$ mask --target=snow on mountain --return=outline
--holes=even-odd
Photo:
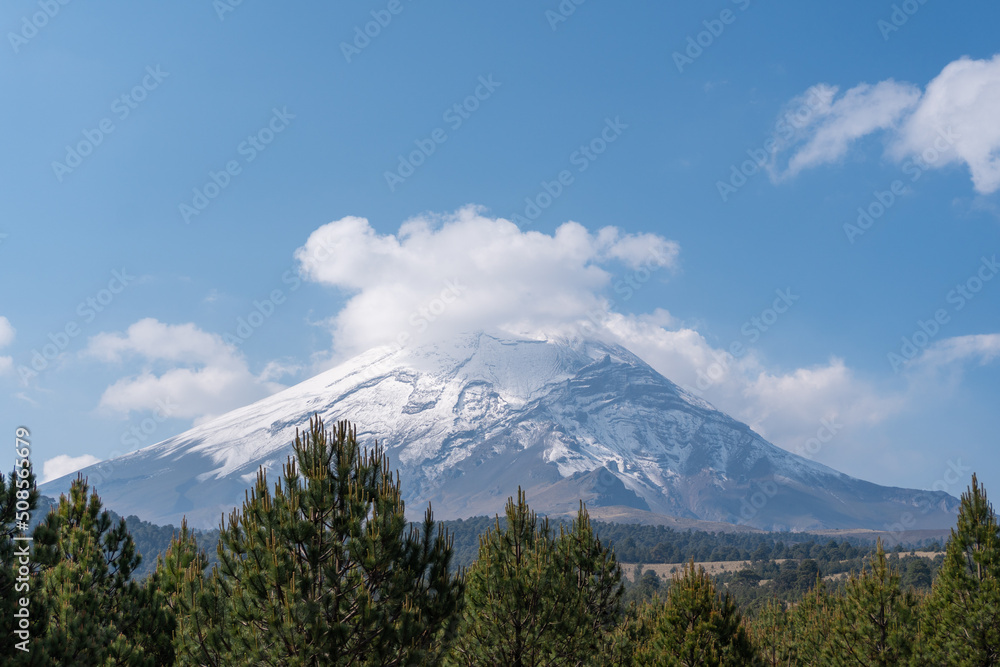
[[[83,470],[109,507],[153,522],[179,524],[182,515],[195,527],[217,527],[221,516],[240,504],[262,464],[275,481],[290,453],[296,428],[304,428],[316,412],[330,425],[343,418],[355,423],[362,441],[381,443],[400,472],[409,514],[419,515],[429,501],[440,519],[501,512],[506,498],[522,486],[536,510],[557,513],[575,509],[581,498],[591,507],[623,507],[687,518],[736,523],[768,529],[867,528],[876,529],[942,527],[953,523],[957,501],[947,494],[883,487],[857,480],[773,446],[750,429],[676,386],[623,347],[594,340],[522,340],[477,333],[412,349],[375,348],[302,383],[157,444]],[[42,492],[54,496],[67,488],[75,473],[42,486]]]

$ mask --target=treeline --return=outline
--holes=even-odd
[[[693,560],[700,562],[735,561],[762,561],[785,559],[847,560],[871,553],[875,545],[871,542],[826,539],[825,544],[821,537],[805,533],[776,533],[680,531],[666,527],[594,522],[602,538],[612,545],[621,562],[660,563],[678,563]]]
[[[963,498],[957,525],[930,590],[905,585],[897,568],[903,561],[877,548],[844,583],[825,583],[821,564],[852,560],[844,543],[812,545],[807,553],[820,556],[776,565],[759,559],[727,581],[714,581],[690,561],[653,595],[627,601],[623,574],[614,550],[581,508],[575,521],[554,526],[533,514],[521,493],[478,539],[477,557],[467,569],[454,568],[455,539],[429,515],[416,528],[406,521],[399,485],[381,449],[363,450],[347,422],[328,432],[317,418],[296,439],[293,454],[276,485],[261,474],[242,507],[233,511],[220,529],[215,566],[184,524],[148,578],[135,578],[141,560],[126,520],[114,520],[84,479],[78,479],[33,532],[30,550],[22,538],[19,513],[39,502],[30,475],[16,474],[0,482],[0,646],[3,664],[20,665],[716,665],[856,665],[997,664],[1000,649],[1000,531],[995,514],[976,478]],[[745,615],[734,598],[740,586],[759,588],[765,574],[778,581],[795,567],[787,582],[805,589],[794,605],[772,596]]]
[[[805,533],[773,533],[682,531],[662,526],[610,523],[595,521],[593,527],[604,543],[613,547],[620,562],[653,564],[666,563],[681,563],[692,559],[698,562],[731,561],[739,560],[760,561],[783,559],[849,560],[873,553],[875,543],[858,540],[824,540],[818,536]],[[494,526],[494,519],[489,517],[475,517],[464,520],[448,520],[439,522],[454,538],[454,562],[462,567],[471,564],[477,557],[479,536]]]
[[[822,564],[824,575],[859,569],[862,559],[874,553],[875,542],[856,538],[835,540],[807,533],[774,533],[682,531],[662,526],[610,523],[593,521],[594,530],[603,542],[614,549],[619,562],[649,564],[695,562],[750,561],[759,564],[786,559],[812,559]],[[133,575],[142,580],[155,570],[157,558],[165,554],[179,528],[172,525],[158,525],[131,515],[124,519],[138,551],[144,557]],[[466,519],[437,521],[438,525],[448,532],[453,542],[452,566],[459,568],[470,566],[478,556],[480,537],[495,526],[495,517],[478,516]],[[189,528],[189,532],[207,552],[210,566],[217,563],[217,545],[220,533],[218,529],[209,530]],[[41,523],[57,502],[42,495],[32,516],[31,528]],[[920,547],[933,551],[942,549],[938,543],[926,539]],[[903,553],[919,545],[915,543],[895,549]],[[112,522],[117,523],[122,517],[109,509]],[[761,571],[762,579],[771,579],[773,573]],[[500,516],[500,527],[505,528],[505,518]],[[410,528],[417,528],[421,524],[410,522]],[[552,521],[553,529],[561,522]]]
[[[160,525],[145,521],[134,515],[130,515],[124,519],[137,551],[142,557],[132,576],[138,579],[143,579],[152,574],[156,567],[157,559],[165,553],[176,536],[179,529],[172,525]],[[58,506],[58,501],[39,494],[34,508],[30,513],[29,527],[32,531],[40,524],[44,522],[49,513]],[[206,549],[209,557],[209,566],[217,562],[216,551],[220,530],[194,530],[190,531]],[[117,524],[124,518],[113,511],[107,510],[112,523]]]
[[[142,580],[154,573],[158,560],[166,553],[179,532],[178,528],[172,525],[162,526],[141,520],[136,515],[130,515],[124,519],[126,526],[136,545],[136,549],[142,558],[133,575],[136,578]],[[211,530],[188,530],[207,552],[207,565],[211,566],[217,563],[217,547],[220,533],[219,529]],[[109,509],[113,523],[117,523],[122,519]]]
[[[805,533],[722,533],[686,530],[682,531],[660,526],[609,523],[593,521],[594,530],[604,543],[613,548],[620,562],[653,564],[685,562],[692,559],[698,562],[745,560],[759,562],[787,559],[814,559],[821,562],[853,561],[857,567],[859,559],[874,553],[875,543],[862,540],[832,540]],[[495,527],[496,517],[479,516],[466,519],[436,521],[438,525],[449,533],[453,544],[452,566],[459,568],[470,566],[478,557],[480,537]],[[134,515],[124,518],[140,553],[150,558],[136,572],[142,579],[154,570],[156,557],[164,553],[179,529],[172,525],[161,526],[141,520]],[[219,536],[219,529],[211,530],[191,530],[192,536],[214,556]],[[570,525],[570,520],[552,520],[551,525],[554,530],[561,524]],[[506,528],[506,517],[500,517],[500,529]],[[927,549],[940,550],[940,545],[932,543]],[[420,524],[411,522],[409,528],[418,528]],[[113,521],[120,517],[111,511]]]

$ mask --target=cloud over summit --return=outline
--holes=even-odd
[[[615,263],[627,270],[675,268],[680,246],[656,234],[627,234],[612,226],[593,233],[574,221],[561,224],[553,234],[521,230],[509,220],[485,217],[480,209],[469,206],[449,215],[415,217],[404,222],[396,233],[378,234],[364,218],[346,217],[316,229],[296,254],[305,278],[340,290],[348,297],[344,308],[330,320],[336,348],[347,355],[379,344],[415,342],[428,336],[443,337],[470,330],[499,330],[515,333],[535,333],[577,322],[607,304],[602,293],[612,280]]]

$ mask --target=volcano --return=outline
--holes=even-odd
[[[501,512],[506,499],[522,486],[533,509],[550,515],[574,511],[581,499],[594,511],[604,507],[618,516],[663,515],[773,530],[810,530],[836,528],[890,529],[901,520],[911,529],[953,526],[959,501],[946,493],[879,486],[841,473],[772,445],[751,429],[671,382],[623,346],[595,339],[526,339],[476,333],[412,348],[378,347],[259,402],[233,411],[152,446],[82,469],[108,506],[123,515],[133,514],[151,522],[179,524],[184,516],[193,527],[217,528],[222,515],[240,504],[262,465],[274,482],[291,452],[296,429],[306,429],[310,415],[319,414],[329,426],[343,418],[355,423],[362,443],[382,445],[401,478],[408,512],[418,517],[430,501],[437,518],[460,518]],[[47,496],[65,491],[77,472],[41,486]]]

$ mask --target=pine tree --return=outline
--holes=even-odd
[[[195,538],[188,528],[186,519],[183,519],[179,533],[175,533],[172,541],[165,554],[158,556],[156,569],[146,582],[144,588],[145,602],[160,610],[162,614],[161,628],[163,632],[157,637],[158,641],[154,648],[157,655],[167,664],[173,664],[176,655],[175,648],[183,642],[178,626],[178,616],[189,613],[189,609],[183,606],[183,600],[191,594],[187,589],[190,574],[193,582],[196,576],[200,582],[208,561],[204,550],[199,550]]]
[[[581,502],[576,518],[568,529],[560,524],[560,534],[556,541],[556,564],[558,577],[568,599],[563,617],[563,630],[557,641],[558,653],[571,661],[575,659],[584,664],[605,655],[610,641],[608,634],[613,631],[619,618],[624,590],[622,571],[616,560],[614,551],[604,546],[594,530],[584,504]]]
[[[659,596],[662,588],[663,584],[660,578],[653,569],[649,568],[644,569],[643,564],[637,564],[634,569],[634,575],[632,584],[626,588],[625,594],[623,599],[628,603],[634,603],[638,605],[646,601]]]
[[[789,628],[787,648],[791,664],[814,667],[820,667],[829,664],[834,658],[830,629],[838,612],[836,601],[829,593],[822,579],[818,579],[816,584],[805,594],[789,615]]]
[[[926,558],[914,556],[908,558],[904,561],[906,564],[905,570],[901,573],[901,586],[905,589],[911,589],[923,591],[930,589],[933,580],[931,568]]]
[[[636,654],[636,664],[645,666],[708,665],[743,667],[759,663],[759,657],[748,636],[740,613],[728,594],[718,595],[710,578],[702,567],[696,567],[693,560],[673,580],[665,602],[658,607],[652,637]]]
[[[796,571],[796,580],[795,589],[804,592],[809,591],[822,577],[818,564],[814,559],[804,559],[799,565]]]
[[[166,596],[168,605],[171,609],[176,611],[178,607],[178,598],[181,594],[189,570],[204,572],[208,564],[208,558],[204,551],[199,549],[196,541],[187,524],[186,519],[183,519],[179,533],[175,534],[173,539],[165,554],[158,556],[156,569],[151,577],[152,584]]]
[[[207,577],[195,567],[190,567],[185,570],[176,594],[168,598],[174,606],[177,625],[174,636],[174,644],[177,665],[222,667],[233,664],[239,664],[238,655],[232,636],[242,630],[230,624],[229,600],[226,595],[217,569],[213,569],[212,576]]]
[[[263,470],[241,509],[234,511],[222,528],[219,546],[219,564],[207,578],[188,564],[182,589],[179,658],[180,664],[405,665],[436,661],[436,648],[447,644],[462,593],[461,581],[449,572],[452,549],[450,537],[436,526],[428,507],[422,530],[408,531],[398,480],[390,474],[386,457],[380,446],[365,452],[358,443],[355,430],[345,421],[329,434],[318,417],[311,420],[308,432],[297,433],[293,457],[284,467],[282,480],[270,490]]]
[[[40,592],[45,602],[44,634],[35,637],[31,649],[34,659],[50,664],[101,664],[142,665],[169,664],[173,656],[157,657],[155,649],[146,648],[164,641],[159,627],[163,620],[155,603],[131,577],[141,560],[123,520],[113,526],[110,514],[104,509],[96,492],[89,495],[90,487],[81,476],[72,482],[68,495],[62,495],[59,504],[37,528],[34,535],[37,560],[42,568]]]
[[[509,499],[506,508],[506,525],[502,528],[498,516],[493,528],[480,538],[479,556],[467,573],[465,611],[452,659],[456,664],[469,665],[497,664],[526,666],[610,664],[616,654],[621,655],[624,638],[613,636],[619,613],[623,591],[621,570],[612,553],[595,535],[583,504],[570,530],[561,527],[559,537],[553,535],[547,520],[540,520],[526,503],[524,494],[519,488],[517,501]]]
[[[792,623],[791,615],[785,602],[774,599],[770,599],[760,610],[750,625],[748,631],[752,644],[758,649],[764,665],[771,667],[782,667],[795,664],[795,652],[793,646],[794,627]]]
[[[916,597],[901,590],[899,573],[890,567],[880,539],[873,557],[858,575],[851,575],[845,587],[844,595],[836,601],[837,613],[831,624],[832,665],[884,666],[906,664],[910,657],[916,632]]]
[[[607,636],[606,647],[601,655],[604,659],[603,664],[614,667],[631,667],[635,662],[635,653],[639,648],[647,643],[652,635],[655,618],[654,606],[662,602],[658,599],[652,603],[638,604],[634,602],[630,603],[621,616],[615,629]]]
[[[926,604],[922,632],[926,639],[921,658],[931,664],[1000,665],[1000,538],[996,516],[983,488],[973,474],[971,487],[962,496],[958,518],[947,545],[945,558]]]

